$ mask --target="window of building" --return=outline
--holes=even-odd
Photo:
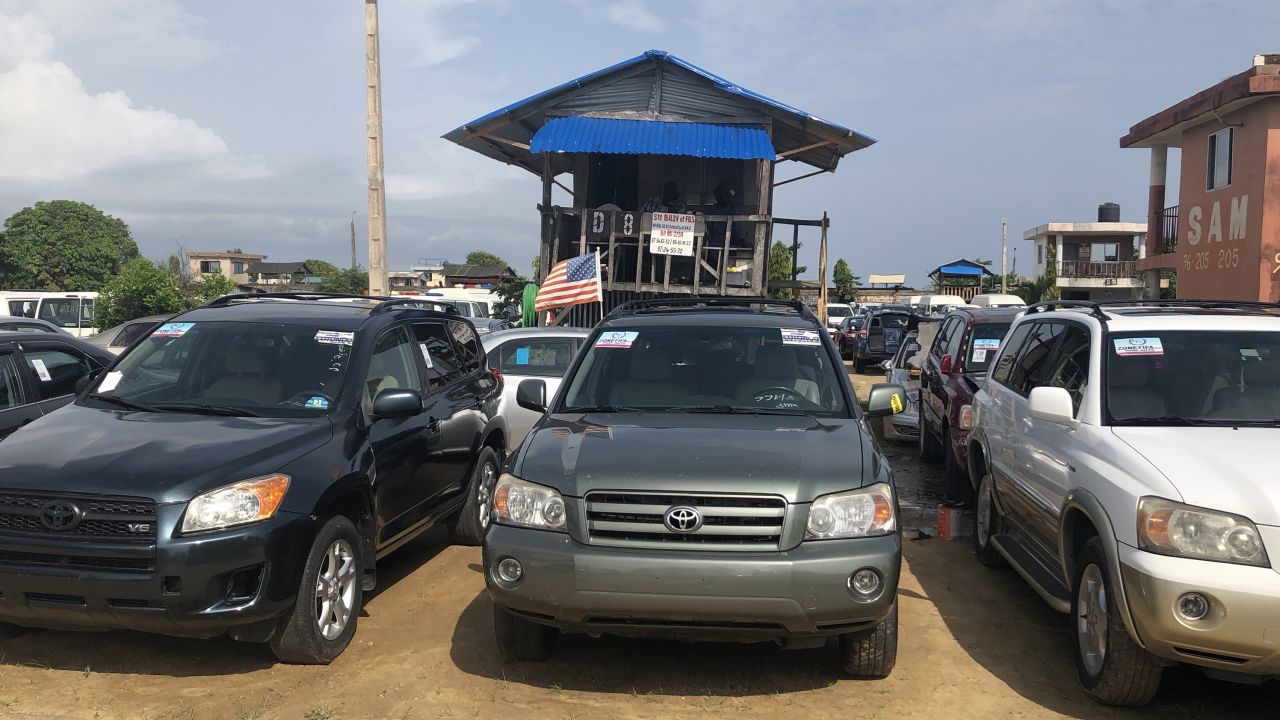
[[[1044,244],[1037,244],[1037,260],[1038,264],[1043,264],[1045,261],[1045,248]]]
[[[203,274],[221,274],[221,261],[213,260],[200,261],[200,272]]]
[[[1110,243],[1100,242],[1091,244],[1091,260],[1094,262],[1113,262],[1118,260],[1118,243]]]
[[[246,272],[246,265],[245,261],[233,261],[233,274],[242,274]]]
[[[1207,170],[1207,190],[1213,190],[1229,186],[1231,182],[1233,141],[1234,141],[1234,128],[1227,128],[1209,136],[1208,141]]]

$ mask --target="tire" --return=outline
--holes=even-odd
[[[500,654],[505,662],[538,662],[547,659],[554,651],[558,643],[559,633],[555,628],[535,623],[520,617],[501,607],[494,606],[494,622],[495,636]]]
[[[974,542],[975,555],[981,564],[988,567],[1003,567],[1007,564],[1003,557],[992,545],[991,536],[1003,531],[1003,521],[995,504],[993,479],[988,470],[981,479],[975,501],[973,538]]]
[[[961,503],[962,507],[969,508],[973,506],[973,491],[968,476],[963,470],[956,455],[955,449],[951,440],[949,428],[944,427],[941,450],[943,455],[944,473],[948,499]]]
[[[896,661],[898,626],[898,605],[895,599],[889,614],[870,630],[859,633],[852,633],[839,636],[842,668],[848,677],[873,679],[886,677],[893,671]]]
[[[1141,648],[1131,638],[1120,615],[1112,606],[1114,580],[1109,575],[1101,541],[1095,536],[1085,544],[1078,557],[1072,587],[1073,646],[1078,679],[1085,690],[1094,700],[1106,705],[1141,706],[1151,701],[1159,688],[1163,665],[1158,659]]]
[[[490,523],[491,501],[500,470],[499,458],[495,450],[485,445],[479,454],[468,487],[467,498],[451,528],[451,534],[456,544],[472,546],[480,545]]]
[[[282,662],[298,664],[328,664],[344,651],[354,635],[362,604],[363,586],[363,563],[359,553],[362,545],[357,529],[350,519],[343,516],[329,518],[316,536],[304,567],[294,611],[282,619],[279,627],[269,643],[272,651]]]
[[[930,463],[936,463],[942,460],[942,449],[938,441],[931,432],[926,418],[927,413],[922,402],[918,407],[919,427],[919,453],[921,460]],[[920,394],[923,400],[924,394],[923,387]]]

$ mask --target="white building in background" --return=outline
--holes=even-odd
[[[1040,281],[1054,262],[1060,298],[1064,300],[1125,300],[1142,298],[1144,285],[1137,273],[1137,260],[1145,256],[1146,223],[1119,222],[1119,206],[1108,204],[1099,208],[1099,220],[1092,222],[1050,222],[1025,231],[1022,238],[1033,243],[1033,278]]]

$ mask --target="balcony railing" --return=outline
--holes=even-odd
[[[1133,276],[1137,264],[1133,261],[1061,261],[1058,267],[1058,276],[1065,278],[1127,278]]]
[[[1161,235],[1162,248],[1164,253],[1173,253],[1177,251],[1178,237],[1179,206],[1175,205],[1164,209],[1162,214]]]

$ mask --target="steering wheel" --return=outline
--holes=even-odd
[[[306,402],[312,398],[318,397],[324,399],[330,406],[334,404],[334,399],[326,394],[321,392],[311,391],[300,391],[292,396],[280,404],[301,405],[305,406]]]
[[[777,409],[806,406],[811,404],[803,394],[792,388],[781,386],[773,386],[756,391],[752,397],[752,401],[759,404],[773,403],[772,407]]]

